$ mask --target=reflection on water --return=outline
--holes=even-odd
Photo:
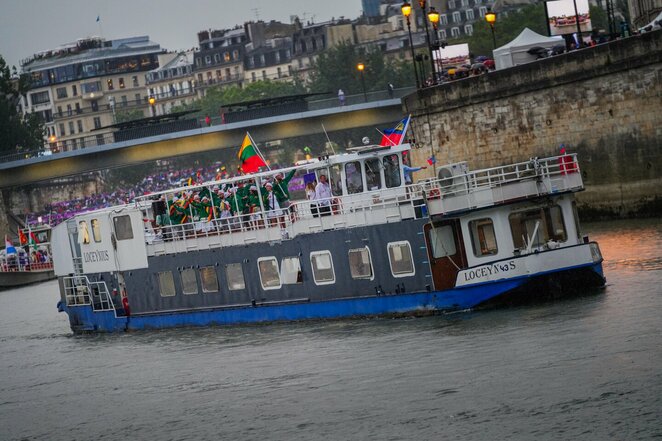
[[[0,420],[3,440],[140,439],[178,440],[257,439],[484,439],[649,439],[662,435],[660,420],[662,401],[660,301],[662,232],[659,221],[625,221],[585,225],[585,231],[602,246],[608,287],[599,293],[557,301],[503,309],[420,318],[350,320],[155,331],[125,334],[72,336],[65,315],[56,313],[57,286],[55,282],[0,293]]]

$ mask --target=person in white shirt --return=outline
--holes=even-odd
[[[318,202],[319,212],[321,216],[327,216],[331,214],[331,203],[332,193],[330,185],[327,180],[327,177],[324,175],[320,175],[318,184],[315,188],[315,198]]]

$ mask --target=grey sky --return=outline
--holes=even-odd
[[[0,52],[9,66],[15,65],[19,68],[19,61],[43,50],[51,49],[87,36],[101,35],[108,39],[146,35],[166,49],[173,50],[188,49],[197,45],[197,31],[211,28],[218,29],[234,26],[256,18],[256,11],[260,19],[267,21],[272,19],[288,22],[291,15],[319,22],[342,16],[355,19],[361,12],[361,0],[241,0],[237,1],[219,0],[19,0],[0,0]],[[96,22],[96,16],[100,16],[100,23]]]

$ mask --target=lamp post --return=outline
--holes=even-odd
[[[426,19],[426,0],[419,0],[419,5],[421,8],[423,15],[423,19],[425,30],[426,40],[428,47],[430,59],[431,67],[432,84],[437,84],[436,78],[435,67],[432,50],[431,42],[430,40],[428,24]]]
[[[150,106],[151,110],[152,116],[156,116],[155,107],[156,98],[152,95],[150,95],[148,99],[148,102]]]
[[[485,19],[490,26],[493,40],[493,46],[495,50],[496,48],[495,28],[494,28],[496,20],[497,17],[495,12],[492,12],[489,8],[487,12],[485,15]]]
[[[417,89],[420,88],[420,84],[418,75],[418,71],[416,65],[415,55],[412,36],[411,31],[410,16],[412,9],[411,4],[406,1],[401,6],[402,12],[406,19],[408,31],[410,46],[412,59],[412,63],[413,63]]]
[[[357,68],[360,74],[361,78],[362,87],[364,96],[364,102],[367,102],[367,98],[365,85],[364,72],[365,67],[364,63],[359,63],[357,64]]]
[[[428,18],[433,25],[434,35],[435,36],[434,47],[435,51],[438,51],[440,46],[439,44],[438,29],[438,25],[440,18],[439,14],[434,7],[430,7],[428,14]],[[440,77],[443,73],[443,64],[441,58],[441,53],[439,53],[439,57],[437,61],[437,67],[439,67],[439,71]]]

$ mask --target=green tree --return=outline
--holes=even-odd
[[[121,123],[140,119],[145,118],[144,112],[139,109],[133,109],[135,110],[117,111],[115,115],[115,123]]]
[[[519,10],[503,14],[498,15],[495,27],[495,35],[497,48],[506,44],[518,36],[527,27],[533,31],[543,35],[548,35],[547,26],[543,3],[526,6]],[[448,44],[468,43],[470,52],[473,56],[483,55],[492,56],[493,45],[492,32],[488,23],[484,20],[477,20],[474,24],[473,31],[473,35],[467,38],[451,40]]]
[[[37,114],[28,114],[24,116],[17,111],[17,105],[22,97],[26,94],[29,87],[29,83],[27,75],[16,77],[14,68],[14,80],[3,57],[0,55],[0,154],[7,154],[40,149],[43,145],[45,132],[43,122]]]

